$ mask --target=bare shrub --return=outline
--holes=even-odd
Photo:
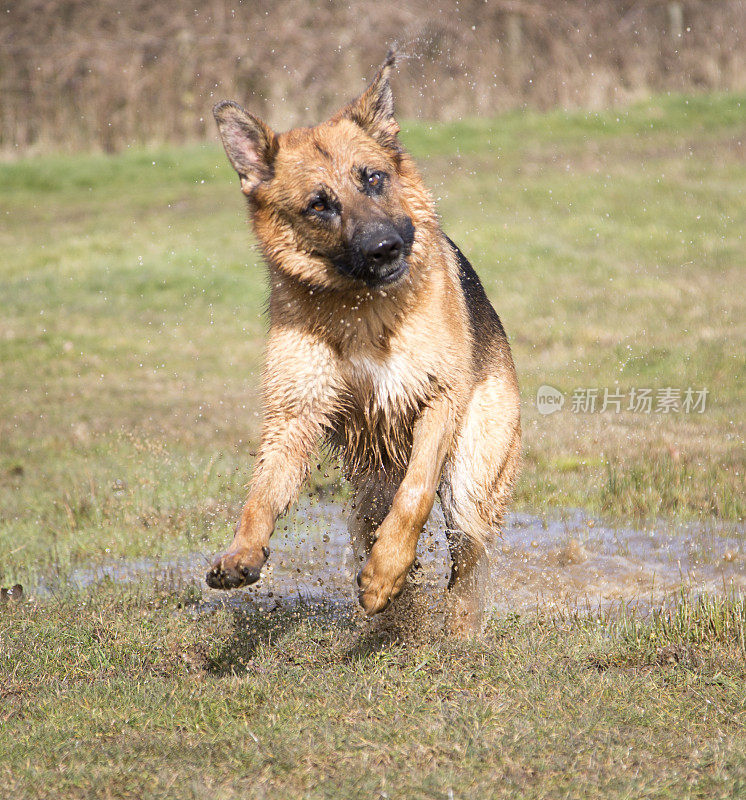
[[[0,29],[0,149],[7,153],[35,149],[99,148],[109,152],[133,144],[193,140],[213,135],[209,109],[218,98],[236,98],[280,128],[320,118],[361,89],[390,42],[399,41],[404,57],[397,82],[398,109],[402,116],[450,119],[466,115],[491,115],[517,107],[597,108],[621,104],[658,90],[743,89],[746,84],[746,54],[742,40],[746,8],[741,0],[664,2],[660,0],[464,0],[458,5],[442,0],[349,0],[312,3],[307,0],[207,0],[197,3],[96,0],[19,0],[6,8]]]

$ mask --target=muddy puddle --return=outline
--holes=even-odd
[[[508,514],[502,537],[492,553],[492,608],[499,614],[573,609],[594,610],[632,605],[642,609],[657,606],[683,589],[689,594],[746,592],[746,528],[743,524],[659,522],[644,527],[608,526],[577,510],[547,519],[524,513]],[[259,584],[227,594],[208,590],[202,581],[212,553],[195,553],[164,561],[136,560],[114,562],[89,569],[76,569],[67,580],[82,587],[103,580],[121,581],[150,580],[174,589],[196,583],[204,588],[205,605],[244,604],[269,609],[291,600],[348,606],[355,602],[353,556],[347,536],[343,504],[306,501],[280,523],[272,541],[272,553]],[[446,586],[448,564],[442,516],[437,508],[420,541],[415,581],[437,606]],[[52,580],[34,587],[38,596],[56,590]]]

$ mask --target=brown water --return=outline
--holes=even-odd
[[[641,528],[609,526],[579,511],[570,511],[551,519],[520,513],[508,515],[501,540],[492,554],[492,607],[499,613],[576,608],[595,609],[626,605],[645,607],[657,605],[676,592],[721,594],[735,591],[746,592],[746,527],[741,523],[688,523],[661,521]],[[272,554],[257,585],[229,594],[231,601],[269,608],[291,599],[349,604],[355,602],[353,554],[348,541],[343,504],[305,501],[280,524],[272,541]],[[175,583],[197,582],[203,586],[208,605],[228,598],[225,593],[209,591],[202,582],[212,554],[189,554],[169,561],[126,560],[72,573],[72,582],[83,586],[103,578],[120,581],[150,578]],[[437,605],[445,587],[448,569],[442,514],[437,509],[423,534],[418,551],[417,581]]]

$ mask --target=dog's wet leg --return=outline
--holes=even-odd
[[[448,585],[449,592],[446,624],[449,632],[457,636],[464,637],[480,633],[486,597],[488,592],[490,572],[489,559],[484,545],[479,541],[469,537],[462,531],[447,527],[446,535],[452,563],[451,573]]]
[[[367,562],[358,575],[359,599],[367,614],[375,614],[386,608],[391,600],[400,594],[415,558],[418,539],[432,509],[443,463],[451,443],[455,425],[453,408],[447,399],[441,399],[423,411],[414,428],[412,452],[407,470],[393,498],[391,509],[375,533],[376,539]]]

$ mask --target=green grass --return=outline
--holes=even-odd
[[[627,613],[493,618],[483,640],[461,645],[439,637],[400,643],[362,623],[349,609],[281,606],[273,613],[221,609],[193,614],[202,590],[194,585],[101,584],[88,591],[66,590],[47,599],[0,606],[0,783],[8,796],[27,797],[582,797],[734,797],[746,792],[744,607],[742,598],[683,600],[647,620]],[[698,517],[743,520],[745,331],[743,237],[746,224],[745,96],[660,97],[622,112],[523,114],[446,125],[408,124],[402,133],[439,201],[445,228],[473,261],[511,337],[523,395],[525,457],[515,505],[544,514],[574,506],[611,518]],[[0,561],[0,586],[49,578],[62,587],[72,571],[121,557],[164,558],[186,552],[215,552],[225,544],[239,508],[259,430],[258,382],[265,331],[265,277],[247,228],[243,203],[223,153],[213,144],[107,156],[46,156],[0,165]],[[576,387],[663,388],[709,388],[705,414],[573,414],[569,398]],[[536,413],[535,392],[546,383],[566,393],[566,409],[547,418]],[[312,491],[342,493],[337,475],[314,472]]]
[[[511,337],[523,394],[525,457],[516,505],[541,512],[575,506],[614,518],[671,515],[744,519],[743,383],[746,335],[742,230],[746,228],[743,96],[664,97],[620,112],[512,114],[496,120],[467,120],[451,125],[408,124],[403,135],[438,198],[445,228],[474,262]],[[259,428],[258,380],[264,337],[265,276],[245,222],[244,204],[222,150],[207,144],[117,155],[44,156],[0,165],[0,247],[5,255],[0,264],[0,580],[26,579],[31,572],[114,555],[150,555],[220,547],[240,502]],[[570,396],[576,387],[710,389],[705,414],[581,414],[570,411]],[[535,391],[545,382],[565,392],[567,406],[557,415],[543,417],[535,411]]]
[[[372,632],[347,611],[289,605],[271,614],[222,609],[193,614],[195,591],[102,585],[83,595],[63,595],[51,603],[10,605],[0,616],[0,722],[0,781],[9,797],[208,798],[443,798],[736,797],[746,791],[746,750],[743,739],[746,611],[742,600],[679,602],[648,621],[633,617],[500,618],[492,621],[483,640],[465,645],[433,637],[427,643],[397,642]]]

